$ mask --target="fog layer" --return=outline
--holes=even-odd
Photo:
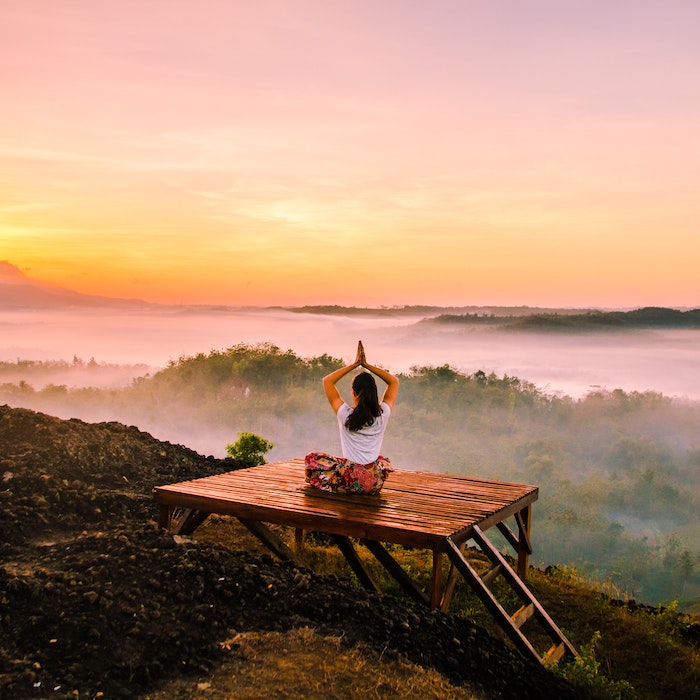
[[[139,311],[98,310],[80,311],[0,311],[0,361],[52,359],[70,361],[75,357],[109,364],[144,365],[159,369],[181,357],[246,343],[269,342],[307,358],[324,354],[349,359],[359,338],[363,340],[372,360],[398,373],[416,366],[448,364],[463,372],[483,371],[520,377],[547,391],[581,397],[596,387],[634,391],[655,391],[700,401],[700,330],[648,330],[584,334],[564,334],[500,331],[494,328],[421,325],[421,316],[363,317],[301,314],[282,310],[252,310],[164,308]],[[134,369],[133,375],[143,374],[143,367]],[[104,385],[98,376],[95,384]]]

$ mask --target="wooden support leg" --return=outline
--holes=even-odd
[[[440,605],[440,610],[443,612],[448,612],[456,584],[458,579],[459,573],[453,564],[451,564]]]
[[[165,505],[161,504],[159,507],[158,516],[158,527],[161,529],[167,530],[170,528],[171,516],[171,508],[169,505]]]
[[[430,602],[423,592],[385,548],[379,542],[371,540],[362,540],[362,542],[401,586],[406,593],[415,601],[428,606]]]
[[[441,586],[442,570],[441,572],[442,558],[442,552],[434,549],[433,552],[433,568],[432,575],[431,598],[430,604],[431,608],[439,608],[441,604],[442,593]]]
[[[529,562],[529,557],[532,553],[532,549],[530,537],[531,521],[531,506],[527,505],[523,510],[516,514],[516,520],[518,524],[519,532],[518,560],[517,569],[518,576],[522,579],[527,578]]]
[[[190,535],[209,517],[210,513],[193,509],[186,509],[180,513],[179,517],[173,518],[174,521],[171,525],[170,531],[172,534],[185,535]]]
[[[304,530],[301,528],[295,528],[295,549],[298,555],[304,548]]]
[[[348,537],[337,535],[333,535],[334,540],[363,587],[374,592],[380,592],[379,588],[372,578],[362,562]]]
[[[264,524],[258,521],[238,518],[241,523],[276,555],[283,560],[294,560],[294,554],[290,548],[283,542],[281,538],[277,535]]]
[[[448,612],[451,602],[455,587],[460,575],[460,573],[455,566],[453,562],[451,564],[447,579],[440,604],[440,608],[441,612]],[[466,547],[467,543],[466,541],[459,545],[459,550],[462,554]]]

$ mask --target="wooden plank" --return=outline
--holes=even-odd
[[[564,643],[554,644],[544,655],[542,659],[543,664],[555,663],[563,657],[566,652],[566,647]]]
[[[531,604],[524,605],[511,615],[511,618],[514,624],[519,628],[523,626],[527,620],[531,618],[535,611],[534,605],[530,603]]]
[[[484,585],[488,588],[490,588],[493,582],[501,572],[502,568],[500,564],[497,564],[491,568],[484,573],[480,577]]]
[[[458,499],[465,497],[472,501],[485,500],[489,503],[498,502],[508,502],[537,488],[521,484],[511,485],[501,482],[490,482],[460,476],[398,470],[386,482],[385,491],[403,492],[414,495],[427,495],[432,497],[437,491],[444,496]],[[233,474],[237,482],[252,484],[259,491],[260,482],[265,481],[267,490],[279,482],[283,489],[293,482],[303,482],[303,470],[296,473],[294,461],[267,465],[246,470],[238,470],[227,475],[217,475],[187,482],[181,484],[211,481],[215,483],[221,478]]]

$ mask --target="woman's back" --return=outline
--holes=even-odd
[[[351,430],[347,425],[347,421],[353,410],[348,404],[343,403],[336,414],[339,427],[340,438],[342,453],[344,457],[360,464],[368,464],[376,460],[380,454],[384,435],[391,413],[391,409],[388,404],[382,402],[379,407],[380,415],[375,418],[372,424],[364,426],[357,430]]]

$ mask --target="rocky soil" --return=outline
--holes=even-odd
[[[570,698],[581,697],[562,681],[466,620],[425,609],[391,596],[367,593],[348,580],[318,575],[295,564],[161,532],[156,527],[152,487],[243,467],[234,461],[204,457],[184,447],[158,441],[136,428],[114,423],[89,424],[76,420],[65,421],[27,410],[0,407],[0,698],[93,698],[137,697],[156,687],[163,679],[212,670],[223,654],[221,642],[243,632],[311,628],[324,635],[341,637],[346,645],[363,644],[384,654],[385,658],[403,658],[441,673],[454,684],[470,686],[490,698]]]

